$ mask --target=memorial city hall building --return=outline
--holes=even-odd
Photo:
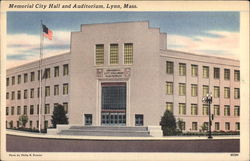
[[[61,103],[66,110],[69,124],[75,125],[102,126],[159,126],[160,119],[166,109],[172,111],[175,117],[184,121],[183,126],[184,131],[198,131],[203,124],[208,125],[208,105],[202,102],[202,97],[211,92],[213,96],[213,101],[211,105],[211,112],[214,117],[212,124],[212,131],[235,131],[239,130],[240,92],[240,81],[239,60],[176,51],[167,49],[167,34],[161,33],[159,28],[150,28],[148,22],[125,22],[121,23],[97,24],[82,25],[80,32],[71,32],[71,52],[43,59],[41,66],[39,68],[39,60],[16,67],[7,70],[7,84],[6,127],[11,128],[20,126],[18,119],[20,115],[27,114],[29,120],[26,127],[38,129],[39,123],[38,119],[40,91],[39,87],[40,77],[39,69],[42,69],[42,89],[41,124],[42,128],[51,127],[51,118],[54,106]]]

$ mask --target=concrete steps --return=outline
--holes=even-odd
[[[60,131],[58,134],[63,135],[73,135],[92,136],[115,136],[140,137],[146,137],[150,136],[149,132],[147,127],[125,127],[119,126],[115,127],[111,126],[72,126],[68,129],[65,129]]]

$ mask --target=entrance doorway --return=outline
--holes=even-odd
[[[116,82],[114,83],[102,83],[101,86],[102,91],[101,94],[101,124],[105,126],[118,126],[122,125],[125,126],[126,124],[126,83],[122,82]]]

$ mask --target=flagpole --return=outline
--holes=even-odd
[[[40,73],[39,71],[40,76],[38,77],[40,77],[39,82],[39,114],[38,112],[39,116],[38,125],[39,131],[41,134],[41,120],[42,104],[42,69],[41,71],[42,66],[43,52],[43,43],[44,39],[43,34],[43,26],[42,26],[43,24],[41,19],[40,35],[40,56],[39,65],[39,69]]]

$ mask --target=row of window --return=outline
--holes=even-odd
[[[174,82],[166,82],[166,94],[169,95],[173,95],[174,88],[173,83]],[[186,83],[179,83],[179,95],[181,96],[185,96],[186,94]],[[191,84],[191,96],[195,97],[198,96],[198,85],[196,84]],[[218,86],[214,86],[214,90],[213,95],[214,98],[219,98],[220,96],[220,87]],[[230,87],[224,87],[224,98],[230,98]],[[240,97],[240,89],[238,88],[234,88],[234,97],[235,99],[239,99]],[[206,96],[209,92],[209,86],[205,85],[203,85],[203,96]]]
[[[186,104],[184,103],[179,103],[179,114],[182,115],[186,115]],[[214,105],[213,108],[213,112],[210,112],[217,116],[219,116],[221,115],[220,106],[218,105]],[[198,115],[198,105],[196,104],[191,104],[191,115]],[[202,109],[202,115],[208,115],[209,109],[208,105],[207,104],[203,104]],[[224,105],[224,116],[230,116],[230,106],[228,105]],[[166,109],[172,112],[174,111],[173,106],[173,102],[166,102]],[[234,106],[234,116],[240,116],[240,106]]]
[[[194,131],[201,130],[203,129],[198,129],[198,122],[192,122],[192,126],[190,130]],[[216,131],[221,130],[220,126],[220,122],[215,122],[214,125],[214,130]],[[231,122],[225,122],[224,128],[226,131],[231,130],[230,123]],[[235,129],[233,129],[237,131],[240,130],[240,123],[238,122],[235,123]],[[186,130],[186,129],[185,125],[186,127],[184,120],[179,128],[182,130]],[[204,122],[201,126],[204,126],[206,130],[207,128],[208,130],[208,122]]]
[[[22,115],[22,114],[27,115],[29,115],[27,114],[32,115],[36,113],[36,114],[39,114],[39,104],[37,104],[36,108],[36,112],[35,111],[35,107],[34,105],[30,105],[28,110],[28,106],[23,106],[23,109],[21,106],[17,106],[16,109],[13,105],[11,108],[7,107],[6,108],[6,115]],[[50,108],[50,104],[45,104],[44,109],[44,114],[51,114]],[[68,111],[68,104],[69,103],[65,102],[63,104],[65,112],[67,113]],[[54,107],[56,107],[58,104],[59,103],[54,103]]]
[[[22,94],[21,90],[18,90],[17,93],[17,97],[14,90],[13,92],[12,90],[11,95],[11,100],[15,100],[15,95],[18,100],[20,100],[22,98]],[[68,83],[64,83],[66,84],[63,84],[62,89],[62,93],[63,95],[67,95],[69,90]],[[54,85],[54,96],[58,96],[60,94],[59,89],[59,85]],[[51,91],[50,86],[46,86],[45,89],[45,96],[47,97],[51,95],[50,92]],[[32,88],[29,90],[30,92],[30,98],[34,98],[35,96],[35,90],[36,89]],[[28,89],[24,89],[26,90],[23,90],[23,99],[27,99],[28,98]],[[37,88],[37,98],[41,97],[40,96],[40,88]],[[6,94],[6,99],[9,99],[10,98],[10,94],[8,91]]]
[[[166,73],[169,74],[173,74],[174,72],[174,62],[168,61],[166,63]],[[182,76],[186,76],[186,64],[184,63],[179,63],[179,75]],[[191,76],[196,77],[198,76],[198,65],[191,64]],[[207,66],[202,66],[202,72],[203,70],[202,77],[205,78],[209,78],[209,67]],[[214,67],[214,79],[220,79],[220,68]],[[224,69],[224,80],[230,80],[230,69]],[[240,79],[240,71],[238,70],[234,70],[234,79],[235,81],[239,81]]]
[[[109,53],[109,64],[119,64],[119,45],[117,44],[110,44]],[[124,46],[124,52],[123,63],[126,64],[132,64],[133,62],[133,44],[131,43],[125,43]],[[104,63],[104,44],[98,44],[96,45],[95,54],[95,61],[96,65],[103,65]]]
[[[14,127],[12,119],[11,121],[7,122],[9,121],[6,121],[6,127],[13,128]],[[31,119],[29,122],[29,128],[36,128],[33,126],[33,122]],[[48,120],[45,120],[44,123],[44,128],[47,129],[48,127]],[[16,121],[16,126],[17,128],[21,127],[21,125],[20,121]],[[39,122],[37,119],[36,123],[36,127],[38,130],[39,126]]]
[[[40,70],[38,70],[37,75],[37,80],[40,80],[41,73],[42,73],[42,79],[46,79],[51,77],[51,72],[50,68],[46,68],[43,73],[43,70],[41,70],[42,72],[40,73]],[[16,78],[17,80],[17,84],[21,84],[22,80],[22,76],[21,74],[17,76],[17,78],[15,76],[12,76],[11,79],[11,85],[15,85],[16,81]],[[69,73],[69,66],[68,64],[64,64],[63,67],[63,74],[62,72],[63,76],[70,74]],[[59,77],[60,73],[60,69],[59,66],[55,66],[54,69],[54,77]],[[30,72],[30,82],[31,82],[35,81],[35,72]],[[23,76],[23,82],[26,83],[28,82],[28,73],[24,73]],[[10,78],[6,78],[6,85],[9,86],[10,84]]]

